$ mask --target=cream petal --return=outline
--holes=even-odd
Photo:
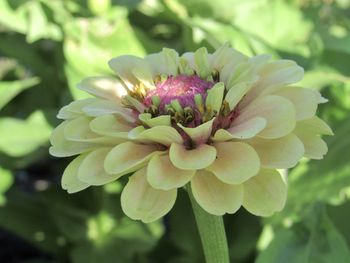
[[[192,67],[190,65],[187,59],[183,57],[180,57],[179,60],[179,72],[181,75],[185,75],[190,76],[194,74],[194,73],[193,64]]]
[[[72,102],[69,104],[61,108],[58,113],[57,118],[62,119],[72,119],[83,116],[84,114],[82,110],[83,107],[96,101],[98,99],[94,98],[90,98],[86,99],[78,100]]]
[[[207,50],[205,47],[201,47],[203,48],[200,48],[194,52],[194,58],[196,69],[197,74],[202,78],[205,79],[210,76],[212,70],[210,67],[210,65],[208,59],[208,55]]]
[[[150,127],[161,126],[171,126],[171,116],[169,115],[164,115],[158,116],[153,118],[151,114],[149,113],[143,113],[138,116],[139,120],[143,122],[146,125]]]
[[[91,77],[83,79],[80,83],[76,84],[78,88],[87,92],[94,96],[99,97],[104,99],[118,101],[120,104],[120,98],[125,95],[127,94],[127,92],[125,88],[120,82],[118,79],[110,77]]]
[[[279,169],[290,168],[294,167],[303,156],[305,151],[303,144],[298,137],[291,133],[287,136],[276,139],[267,139],[255,138],[247,142],[251,144],[258,154],[260,158],[261,162],[261,166],[266,168]]]
[[[233,110],[244,96],[251,88],[252,87],[252,83],[250,82],[240,82],[242,83],[238,83],[230,88],[225,97],[225,101],[228,102],[230,109]]]
[[[195,149],[187,150],[184,146],[179,144],[173,143],[170,147],[169,152],[169,156],[171,161],[174,166],[180,169],[187,170],[192,170],[203,169],[207,167],[213,163],[216,157],[216,151],[215,147],[205,144],[198,145]]]
[[[146,165],[149,160],[156,154],[160,154],[163,152],[158,151],[156,146],[152,145],[148,145],[138,144],[131,142],[125,142],[120,144],[115,147],[110,151],[105,159],[104,166],[106,172],[110,174],[125,174],[133,172],[137,170]]]
[[[101,135],[107,136],[127,139],[128,137],[128,132],[134,128],[131,124],[125,121],[124,119],[117,115],[107,114],[109,115],[105,115],[99,116],[93,119],[89,124],[90,129],[95,133]]]
[[[287,60],[280,60],[266,63],[266,61],[257,67],[259,76],[259,80],[254,86],[241,101],[239,105],[245,106],[251,103],[251,101],[259,96],[263,95],[267,95],[277,91],[282,87],[286,86],[290,84],[295,83],[302,79],[304,72],[304,70],[293,61]]]
[[[191,69],[196,70],[195,60],[194,57],[194,53],[192,52],[186,52],[182,54],[181,58],[185,59],[187,61],[188,65]]]
[[[150,89],[154,89],[155,87],[152,74],[150,67],[142,68],[144,67],[136,67],[132,69],[133,76],[134,75],[146,88]]]
[[[147,129],[143,126],[138,126],[128,132],[128,138],[132,140],[137,140],[138,136]]]
[[[192,128],[186,127],[179,123],[176,124],[184,131],[184,132],[190,136],[190,138],[198,144],[201,144],[206,142],[210,136],[212,131],[213,122],[215,121],[215,118],[212,119],[196,127]]]
[[[164,48],[161,52],[154,54],[149,55],[145,57],[145,61],[151,66],[153,77],[163,74],[175,76],[178,74],[178,67],[179,59],[178,54],[175,50]]]
[[[128,182],[124,188],[121,195],[121,205],[123,210],[126,215],[135,220],[140,220],[146,223],[154,221],[160,218],[169,212],[173,206],[176,200],[177,193],[177,189],[174,189],[166,191],[152,188],[148,183],[146,177],[146,168],[143,168],[130,177]]]
[[[145,111],[146,107],[145,105],[135,98],[129,95],[127,95],[123,97],[123,103],[135,109],[139,112],[137,113],[143,113]]]
[[[64,136],[67,140],[71,141],[82,142],[93,143],[97,143],[106,145],[112,144],[116,144],[121,142],[125,140],[122,139],[113,137],[103,137],[95,133],[90,129],[89,125],[91,121],[91,118],[87,117],[80,117],[73,120],[69,120],[65,126],[64,131]]]
[[[267,123],[266,127],[257,135],[263,138],[277,138],[285,136],[293,130],[295,126],[295,112],[293,104],[288,100],[282,97],[274,95],[269,95],[262,97],[258,98],[252,102],[246,107],[240,110],[240,114],[234,121],[232,125],[233,126],[255,117],[261,117],[266,119]]]
[[[69,193],[73,193],[78,192],[90,186],[90,185],[86,183],[79,180],[77,176],[78,170],[83,160],[85,159],[86,155],[81,155],[77,157],[71,162],[69,164],[66,168],[63,174],[61,181],[62,188],[68,192]]]
[[[260,168],[260,162],[259,157],[255,150],[249,145],[245,143],[241,142],[223,142],[221,143],[215,143],[214,146],[217,152],[217,157],[213,164],[206,168],[206,170],[210,171],[220,180],[225,183],[230,184],[240,184],[244,182],[253,176],[257,174]]]
[[[308,158],[315,159],[323,159],[324,155],[328,152],[328,149],[327,145],[324,140],[322,140],[320,136],[316,135],[304,134],[300,134],[299,132],[298,137],[303,143],[305,149],[305,153],[304,156]]]
[[[226,184],[221,181],[215,177],[210,171],[199,170],[191,181],[191,187],[193,195],[198,204],[206,211],[211,214],[220,216],[226,213],[230,214],[234,213],[239,209],[242,204],[243,194],[243,190],[242,185],[234,185]]]
[[[234,61],[237,63],[247,60],[247,57],[234,49],[230,48],[228,43],[226,43],[223,45],[214,52],[211,59],[210,60],[211,67],[216,70],[221,71],[224,66],[232,61]]]
[[[217,130],[212,138],[213,141],[216,142],[220,142],[229,141],[233,139],[234,139],[232,135],[227,130],[223,129],[218,129],[220,130]]]
[[[205,102],[206,104],[206,108],[216,112],[218,114],[220,111],[222,104],[225,87],[223,82],[217,82],[212,88],[207,91],[207,95],[208,94]]]
[[[283,97],[287,99],[293,103],[296,113],[296,120],[302,120],[310,118],[314,116],[316,112],[318,104],[319,98],[315,92],[309,89],[296,87],[286,87],[276,93],[276,95],[282,96]]]
[[[285,204],[287,195],[287,185],[278,171],[272,170],[262,169],[259,174],[255,176],[243,184],[243,204],[244,208],[254,215],[261,216],[270,216],[274,213],[282,210]]]
[[[64,130],[66,126],[69,121],[64,121],[58,126],[54,129],[52,133],[50,138],[50,142],[52,145],[49,150],[50,154],[57,157],[66,157],[71,156],[85,152],[93,149],[99,146],[98,144],[92,143],[80,142],[68,141],[64,136]]]
[[[135,75],[136,70],[135,69],[137,69],[138,73],[141,74],[140,71],[142,68],[143,76],[143,77],[148,76],[152,76],[151,71],[151,69],[148,63],[143,59],[135,56],[129,55],[124,55],[112,59],[108,63],[110,67],[120,78],[130,90],[134,90],[133,89],[134,86],[140,83],[140,81]],[[133,72],[134,69],[134,73]]]
[[[331,128],[323,121],[316,116],[309,119],[303,120],[298,122],[294,132],[302,142],[305,148],[305,156],[309,158],[316,159],[322,159],[325,154],[327,153],[328,149],[327,144],[321,139],[320,135],[333,135]]]
[[[147,169],[147,179],[150,185],[154,188],[164,190],[168,190],[181,187],[188,183],[195,174],[195,170],[182,170],[175,167],[171,162],[167,155],[159,156],[155,154],[149,162]]]
[[[298,132],[311,134],[330,135],[334,135],[331,128],[322,120],[319,117],[315,116],[311,118],[306,120],[298,121],[295,129],[295,133],[300,133]]]
[[[297,65],[294,61],[288,60],[278,60],[265,64],[267,65],[263,66],[259,72],[259,74],[261,77],[258,84],[264,90],[264,94],[271,92],[277,88],[285,86],[299,81],[303,78],[304,72],[303,68]]]
[[[233,126],[230,128],[226,130],[231,134],[232,138],[239,139],[247,139],[255,137],[258,134],[266,127],[267,123],[266,119],[265,118],[257,117],[253,117],[252,119],[246,120],[241,123],[235,123],[237,124]]]
[[[168,146],[174,143],[182,144],[183,140],[181,136],[176,130],[175,128],[168,126],[157,126],[150,128],[143,131],[134,137],[137,140],[141,142],[152,142],[162,144]]]
[[[297,135],[297,136],[302,142],[304,146],[305,151],[304,156],[308,158],[315,159],[323,159],[324,155],[328,152],[328,147],[327,145],[322,139],[319,135],[310,133],[309,132],[298,129],[298,130],[293,132]]]
[[[100,148],[88,154],[81,163],[77,172],[77,176],[79,180],[90,185],[103,185],[109,183],[118,179],[122,175],[116,174],[109,174],[105,172],[104,167],[104,161],[107,155],[111,150],[113,148],[110,147],[106,148]]]
[[[115,114],[119,115],[125,119],[127,121],[133,123],[137,120],[133,113],[131,109],[124,108],[116,103],[112,101],[104,100],[101,99],[94,102],[82,108],[83,112],[88,116],[93,117],[95,117],[108,114]]]

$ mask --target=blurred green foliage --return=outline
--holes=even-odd
[[[59,123],[55,116],[60,107],[75,99],[88,96],[74,87],[85,76],[112,74],[106,63],[110,58],[123,54],[143,55],[158,51],[164,46],[174,48],[181,52],[194,50],[203,45],[211,51],[226,41],[248,55],[270,53],[276,58],[293,59],[305,68],[306,72],[302,85],[314,89],[319,89],[330,101],[320,107],[319,114],[334,128],[335,136],[327,139],[329,152],[323,161],[303,160],[297,167],[289,171],[289,197],[285,210],[268,219],[257,218],[241,210],[233,215],[225,216],[225,220],[232,262],[281,263],[350,263],[350,201],[350,136],[350,0],[253,0],[249,1],[229,0],[143,0],[76,0],[0,0],[0,228],[11,232],[49,255],[49,259],[22,259],[18,262],[38,262],[107,263],[111,262],[170,263],[187,263],[204,262],[196,227],[186,195],[181,192],[173,211],[161,221],[147,225],[127,219],[121,211],[119,202],[120,192],[125,181],[113,183],[103,187],[96,187],[74,195],[67,195],[59,186],[60,177],[69,160],[57,160],[48,155],[48,138],[53,127]]]

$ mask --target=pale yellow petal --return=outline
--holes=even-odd
[[[71,162],[69,164],[66,168],[63,174],[61,181],[62,188],[68,192],[69,193],[73,193],[78,192],[90,186],[90,185],[86,183],[79,180],[77,175],[78,171],[79,168],[83,160],[85,159],[86,155],[81,155],[77,157]]]
[[[89,124],[90,129],[95,133],[101,135],[115,137],[128,139],[128,132],[134,128],[131,124],[125,121],[124,119],[117,115],[107,114],[109,115],[105,115],[99,116],[93,119]]]
[[[174,189],[166,191],[157,189],[155,189],[148,184],[146,177],[146,168],[143,168],[130,177],[128,182],[124,188],[121,195],[121,205],[123,210],[126,215],[135,220],[142,220],[145,224],[156,220],[168,213],[173,206],[176,200],[177,193],[177,189]]]
[[[112,59],[108,63],[110,67],[119,77],[131,91],[132,90],[134,86],[140,83],[140,81],[137,76],[135,76],[136,69],[141,70],[142,68],[143,73],[142,77],[149,76],[152,80],[152,76],[151,69],[148,63],[143,59],[135,56],[129,55],[124,55]],[[141,74],[140,72],[137,73]]]
[[[104,161],[107,155],[111,150],[113,148],[107,147],[109,148],[100,148],[89,153],[84,159],[79,167],[77,175],[79,180],[86,183],[90,185],[103,185],[116,180],[122,175],[116,174],[108,174],[104,169]]]
[[[84,112],[82,110],[83,107],[96,101],[98,99],[94,98],[89,98],[87,99],[77,100],[72,102],[69,104],[61,108],[58,113],[57,118],[62,119],[72,119],[83,116],[84,114]]]
[[[195,149],[191,149],[189,150],[185,148],[185,146],[179,144],[173,143],[170,147],[169,151],[169,155],[170,159],[174,166],[180,169],[187,170],[192,170],[203,169],[207,167],[213,163],[216,157],[216,151],[215,147],[205,144],[198,145]]]
[[[255,99],[260,96],[270,94],[277,91],[281,88],[286,86],[297,82],[303,78],[304,70],[293,61],[287,60],[278,60],[268,63],[264,62],[257,67],[259,78],[258,82],[254,86],[245,96],[240,103],[241,106],[245,106],[251,103]]]
[[[153,54],[148,55],[145,57],[145,61],[150,65],[153,76],[158,76],[162,74],[176,76],[178,73],[178,67],[179,59],[178,54],[175,50],[164,48],[161,52]]]
[[[91,77],[83,79],[80,83],[77,84],[78,88],[87,92],[97,97],[103,98],[104,99],[118,101],[120,104],[120,98],[125,95],[127,94],[127,92],[125,88],[120,82],[118,79],[110,77]]]
[[[212,119],[196,127],[192,128],[186,127],[179,123],[177,124],[181,129],[185,131],[185,133],[189,135],[192,140],[198,144],[204,143],[207,142],[207,141],[211,134],[212,130],[213,123],[215,120],[215,118]]]
[[[214,146],[217,152],[217,157],[213,164],[206,168],[206,170],[211,171],[220,180],[225,183],[230,184],[240,184],[257,174],[260,168],[260,161],[258,155],[254,149],[249,145],[245,143],[241,142],[223,142],[221,143],[215,143]]]
[[[168,146],[173,143],[183,144],[183,140],[181,136],[176,130],[175,128],[168,126],[157,126],[147,129],[146,129],[135,136],[133,138],[141,142],[150,142],[157,143]]]
[[[252,87],[252,83],[250,82],[240,82],[231,87],[227,93],[225,97],[225,101],[228,102],[230,109],[233,110],[244,96],[251,88]]]
[[[274,95],[267,95],[259,98],[250,103],[247,107],[241,109],[240,114],[234,121],[232,125],[233,126],[255,117],[261,117],[266,119],[267,123],[266,127],[257,135],[263,138],[277,138],[282,137],[286,135],[291,132],[294,128],[296,123],[295,116],[295,112],[293,104],[288,100],[282,97]]]
[[[221,181],[215,177],[210,171],[199,170],[191,181],[191,187],[193,195],[198,204],[206,211],[211,214],[220,216],[226,213],[230,214],[234,213],[239,209],[242,204],[243,192],[242,185],[234,185],[226,184]]]
[[[80,117],[73,120],[69,120],[66,124],[64,130],[64,136],[67,140],[72,141],[79,142],[96,143],[104,145],[111,145],[119,143],[125,140],[122,140],[124,139],[113,137],[107,137],[99,135],[95,133],[91,130],[89,125],[92,119],[93,118],[87,117]]]
[[[161,126],[171,126],[171,116],[169,115],[163,115],[155,117],[151,117],[153,116],[149,113],[143,113],[138,116],[139,120],[143,122],[146,125],[150,127]]]
[[[269,168],[279,169],[290,168],[294,167],[302,157],[305,151],[303,144],[298,137],[291,133],[287,136],[276,139],[266,139],[256,138],[249,141],[249,144],[251,144],[258,154],[260,158],[262,167]]]
[[[303,68],[297,65],[294,61],[288,60],[278,60],[269,63],[262,67],[259,72],[260,78],[258,85],[264,90],[264,94],[271,92],[277,88],[285,86],[299,81],[303,78],[304,72]]]
[[[297,122],[297,125],[295,129],[295,132],[298,133],[299,131],[311,134],[330,135],[334,135],[331,128],[322,120],[318,117],[316,116],[312,117],[312,118],[300,121]]]
[[[293,132],[297,135],[304,145],[305,151],[305,156],[309,158],[316,159],[322,159],[325,154],[327,153],[328,149],[327,144],[321,139],[320,135],[333,135],[331,128],[323,121],[316,116],[312,117],[312,118],[304,120],[297,122],[297,126]]]
[[[205,79],[210,75],[212,70],[209,63],[207,49],[204,47],[201,48],[200,48],[194,52],[194,60],[196,68],[196,72],[201,78]]]
[[[146,107],[144,104],[137,99],[129,95],[127,95],[123,97],[123,102],[130,107],[137,110],[139,113],[143,113],[145,111]]]
[[[216,71],[221,71],[224,66],[229,63],[233,61],[237,63],[246,60],[247,58],[246,56],[232,48],[230,48],[228,43],[226,43],[223,45],[214,52],[211,59],[210,58],[210,63],[212,68],[218,70]]]
[[[127,142],[120,144],[113,148],[108,154],[105,160],[104,165],[105,171],[110,174],[125,174],[133,172],[141,168],[142,167],[146,166],[151,157],[156,154],[161,154],[155,145],[148,145],[138,144],[131,142]]]
[[[232,138],[241,139],[247,139],[255,137],[258,134],[266,127],[267,123],[266,119],[261,117],[253,117],[253,118],[246,120],[242,121],[241,123],[235,122],[234,123],[231,128],[227,129],[227,131],[231,134]]]
[[[155,154],[149,162],[147,169],[147,178],[150,185],[154,188],[164,190],[168,190],[181,187],[191,180],[195,173],[195,170],[182,170],[175,167],[171,162],[167,155],[159,156]]]
[[[270,216],[274,213],[282,210],[285,204],[287,195],[287,184],[277,170],[265,170],[261,170],[258,175],[255,176],[243,184],[243,204],[244,208],[254,215],[261,216]]]
[[[216,112],[218,114],[220,111],[222,104],[225,86],[224,87],[224,83],[220,82],[217,82],[212,88],[207,91],[207,95],[208,94],[205,102],[206,104],[206,108]]]
[[[319,97],[318,96],[315,92],[309,89],[296,87],[286,87],[276,93],[276,95],[282,96],[283,97],[291,101],[293,104],[295,108],[296,114],[296,119],[298,120],[302,120],[310,118],[314,116],[316,112],[318,104]]]
[[[216,131],[214,135],[211,139],[214,141],[212,142],[220,142],[229,141],[233,139],[234,139],[232,135],[227,130],[223,129],[220,129]]]
[[[113,101],[111,101],[99,99],[99,100],[89,104],[82,108],[83,112],[88,116],[95,117],[108,114],[115,114],[119,115],[125,119],[127,121],[132,123],[136,121],[136,117],[133,113],[131,109],[128,109],[123,107],[117,103]]]
[[[71,156],[85,152],[93,149],[99,146],[98,144],[93,143],[79,142],[69,141],[65,138],[64,134],[64,130],[66,126],[69,121],[64,121],[58,126],[54,129],[50,137],[50,142],[52,145],[49,150],[50,154],[57,157],[66,157]]]
[[[297,136],[302,142],[304,146],[305,151],[304,156],[313,159],[323,159],[323,157],[328,151],[328,146],[320,136],[316,134],[313,134],[300,130],[294,132]]]

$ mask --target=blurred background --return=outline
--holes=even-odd
[[[323,161],[303,160],[297,167],[289,171],[289,195],[286,209],[267,220],[252,216],[242,209],[237,214],[225,216],[225,220],[232,262],[247,263],[350,263],[350,201],[350,34],[350,0],[253,0],[247,1],[213,0],[143,0],[77,0],[0,0],[0,263],[7,263],[135,263],[204,263],[198,234],[186,194],[181,192],[174,208],[163,220],[147,225],[125,218],[120,207],[120,192],[125,181],[116,182],[102,187],[95,187],[70,196],[60,188],[60,179],[64,168],[70,160],[53,158],[48,153],[48,139],[52,130],[59,122],[55,116],[59,108],[73,100],[87,96],[76,88],[76,83],[86,76],[112,74],[107,65],[109,58],[124,54],[143,56],[148,53],[157,52],[163,47],[176,48],[180,53],[206,46],[210,52],[226,41],[247,55],[270,53],[276,58],[293,59],[307,70],[302,85],[314,89],[319,89],[329,102],[321,105],[318,114],[329,123],[336,135],[326,138],[330,151]]]

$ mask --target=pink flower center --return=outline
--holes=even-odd
[[[169,76],[166,80],[162,82],[156,83],[156,88],[152,90],[148,91],[143,102],[148,108],[152,103],[151,96],[158,96],[160,99],[160,103],[159,108],[160,112],[165,113],[165,105],[170,104],[174,100],[178,100],[180,104],[183,108],[188,107],[195,108],[194,96],[199,93],[202,97],[203,101],[205,101],[208,89],[212,88],[215,83],[203,80],[199,76],[195,75],[190,76],[182,75],[176,76]]]

